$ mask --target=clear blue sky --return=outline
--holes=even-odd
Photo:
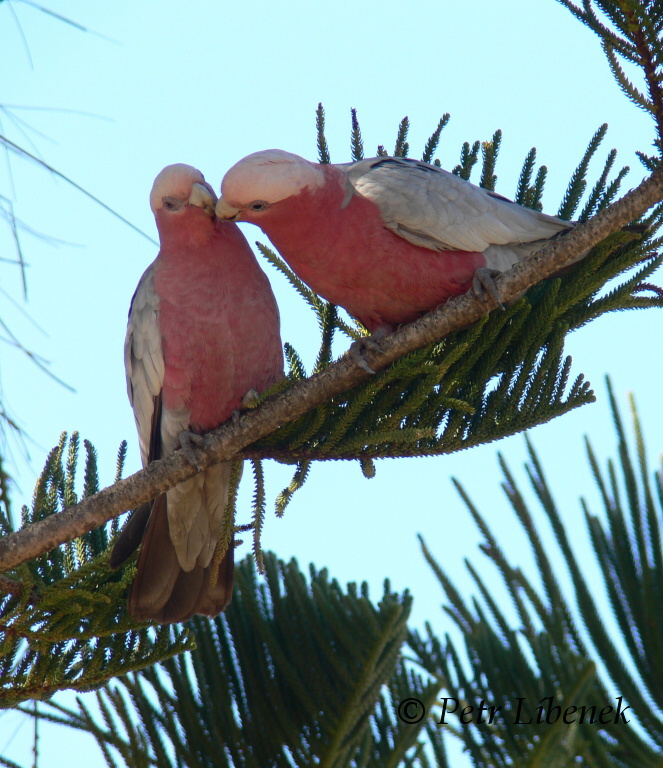
[[[55,0],[47,7],[90,30],[85,33],[17,0],[0,2],[0,64],[5,75],[0,91],[2,133],[34,152],[156,239],[148,198],[154,176],[168,163],[185,162],[200,168],[217,191],[225,169],[250,152],[277,146],[316,159],[314,110],[321,100],[327,113],[327,135],[334,162],[349,160],[350,107],[358,108],[367,155],[380,143],[392,148],[399,120],[409,115],[412,156],[418,156],[443,112],[452,113],[437,154],[446,168],[456,164],[462,141],[487,140],[498,127],[504,131],[497,191],[513,196],[522,161],[532,145],[549,170],[544,210],[555,213],[573,169],[600,123],[611,125],[594,172],[611,147],[619,149],[618,161],[632,167],[626,186],[634,186],[643,175],[634,150],[648,151],[654,136],[648,117],[626,100],[612,79],[596,38],[554,0],[381,3],[351,1],[219,3],[161,1],[95,3]],[[0,348],[2,399],[28,436],[26,453],[15,440],[5,447],[15,461],[14,507],[29,501],[36,476],[62,430],[78,430],[98,448],[103,483],[111,483],[119,441],[129,439],[128,472],[140,467],[133,419],[126,397],[122,353],[128,304],[139,276],[156,254],[156,247],[60,180],[13,156],[0,160],[0,194],[12,200],[16,216],[47,239],[25,233],[20,237],[28,265],[28,302],[22,302],[19,269],[1,260],[0,315],[25,346],[49,360],[52,373],[76,389],[72,393],[47,377],[7,343]],[[386,576],[397,590],[411,589],[415,595],[414,624],[430,619],[441,634],[450,626],[439,608],[443,597],[419,550],[415,535],[420,532],[463,591],[472,589],[462,561],[467,557],[483,566],[476,532],[449,479],[457,476],[489,519],[513,562],[531,570],[531,559],[501,492],[496,457],[499,448],[523,479],[524,439],[518,436],[455,456],[378,463],[376,479],[365,481],[357,464],[333,463],[317,466],[280,521],[269,515],[262,543],[283,558],[327,567],[341,582],[367,580],[377,600]],[[590,433],[602,460],[615,453],[603,376],[610,372],[620,401],[634,389],[654,458],[663,424],[660,408],[660,313],[653,310],[604,317],[568,340],[576,373],[583,371],[596,387],[598,402],[532,432],[580,552],[590,559],[577,496],[584,493],[598,512],[581,438]],[[269,272],[282,312],[282,333],[311,363],[317,348],[317,328],[310,313],[280,277]],[[43,730],[41,768],[103,765],[95,747],[66,731]],[[30,724],[14,713],[0,713],[0,754],[26,765],[31,758]],[[269,466],[267,477],[272,498],[290,479],[287,469]],[[13,258],[11,232],[0,220],[1,258]],[[247,227],[250,242],[262,237],[256,228]],[[16,309],[5,295],[20,299]]]

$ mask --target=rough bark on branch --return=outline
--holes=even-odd
[[[102,525],[112,518],[149,500],[195,474],[197,470],[187,462],[180,450],[57,514],[53,515],[0,539],[0,571],[6,571]],[[266,400],[259,408],[245,413],[236,421],[225,424],[205,436],[203,452],[199,459],[201,468],[230,459],[247,446],[333,397],[354,387],[370,376],[345,356],[323,371]],[[577,255],[590,248],[643,214],[663,198],[663,168],[659,168],[636,188],[589,220],[563,236],[547,242],[537,253],[496,279],[503,301],[517,297],[531,286],[572,262]],[[387,366],[403,355],[442,338],[452,331],[467,327],[485,314],[487,305],[469,293],[446,302],[443,306],[379,341],[384,354],[367,351],[368,364],[376,370]]]

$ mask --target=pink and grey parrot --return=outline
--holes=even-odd
[[[191,442],[199,442],[197,436],[226,422],[241,407],[246,394],[263,391],[284,376],[277,306],[268,281],[237,225],[215,218],[216,195],[201,173],[189,165],[177,164],[166,167],[155,180],[149,199],[160,236],[160,251],[139,282],[131,304],[125,347],[125,365],[129,398],[134,411],[143,466],[183,446],[195,464]],[[213,561],[228,499],[231,463],[222,463],[207,468],[137,510],[122,531],[111,556],[111,567],[117,567],[140,544],[137,573],[129,597],[129,611],[136,619],[167,623],[186,620],[197,613],[213,616],[224,610],[231,600],[234,575],[234,549],[232,540],[220,565]]]
[[[324,298],[343,307],[372,332],[392,330],[401,323],[409,322],[474,286],[478,293],[487,292],[499,299],[491,275],[502,272],[540,247],[542,241],[572,228],[574,224],[524,207],[490,191],[486,191],[434,165],[403,158],[379,157],[343,165],[319,165],[282,150],[268,150],[249,155],[232,167],[224,177],[216,212],[221,219],[251,221],[262,229],[298,276]]]

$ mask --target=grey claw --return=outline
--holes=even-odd
[[[498,289],[493,278],[501,274],[500,270],[495,270],[484,267],[480,267],[475,271],[473,279],[472,288],[475,294],[481,301],[486,302],[491,297],[501,309],[505,309]]]
[[[369,336],[362,340],[365,347],[371,351],[381,355],[384,354],[384,350],[376,340],[376,337],[380,338],[385,334],[376,334],[373,336]]]
[[[373,375],[376,373],[368,364],[365,356],[367,350],[377,355],[384,355],[384,350],[377,341],[383,338],[389,334],[389,330],[385,328],[379,328],[370,336],[365,337],[353,342],[347,352],[355,364],[363,370]]]
[[[185,457],[190,464],[200,471],[203,469],[200,464],[196,456],[194,445],[199,448],[202,448],[204,444],[204,437],[189,430],[183,430],[178,436],[180,447]]]
[[[357,351],[356,355],[351,355],[356,365],[371,375],[375,375],[376,371],[370,367],[362,355],[361,351]]]

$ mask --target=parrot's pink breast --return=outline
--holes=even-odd
[[[194,249],[161,253],[160,262],[155,272],[155,288],[160,300],[159,327],[161,332],[165,371],[162,394],[166,409],[190,409],[190,427],[196,431],[204,431],[215,427],[227,420],[249,390],[263,391],[282,376],[283,359],[278,329],[278,313],[268,281],[236,225],[217,223],[217,230],[209,243]]]
[[[341,205],[345,192],[329,168],[330,177],[326,186],[314,191],[305,190],[298,195],[273,205],[271,209],[251,220],[263,228],[281,254],[303,280],[326,299],[345,308],[372,331],[381,326],[393,327],[413,320],[455,296],[469,290],[476,269],[487,264],[482,253],[462,251],[436,251],[414,245],[386,228],[377,206],[367,199],[355,194],[346,208]]]

